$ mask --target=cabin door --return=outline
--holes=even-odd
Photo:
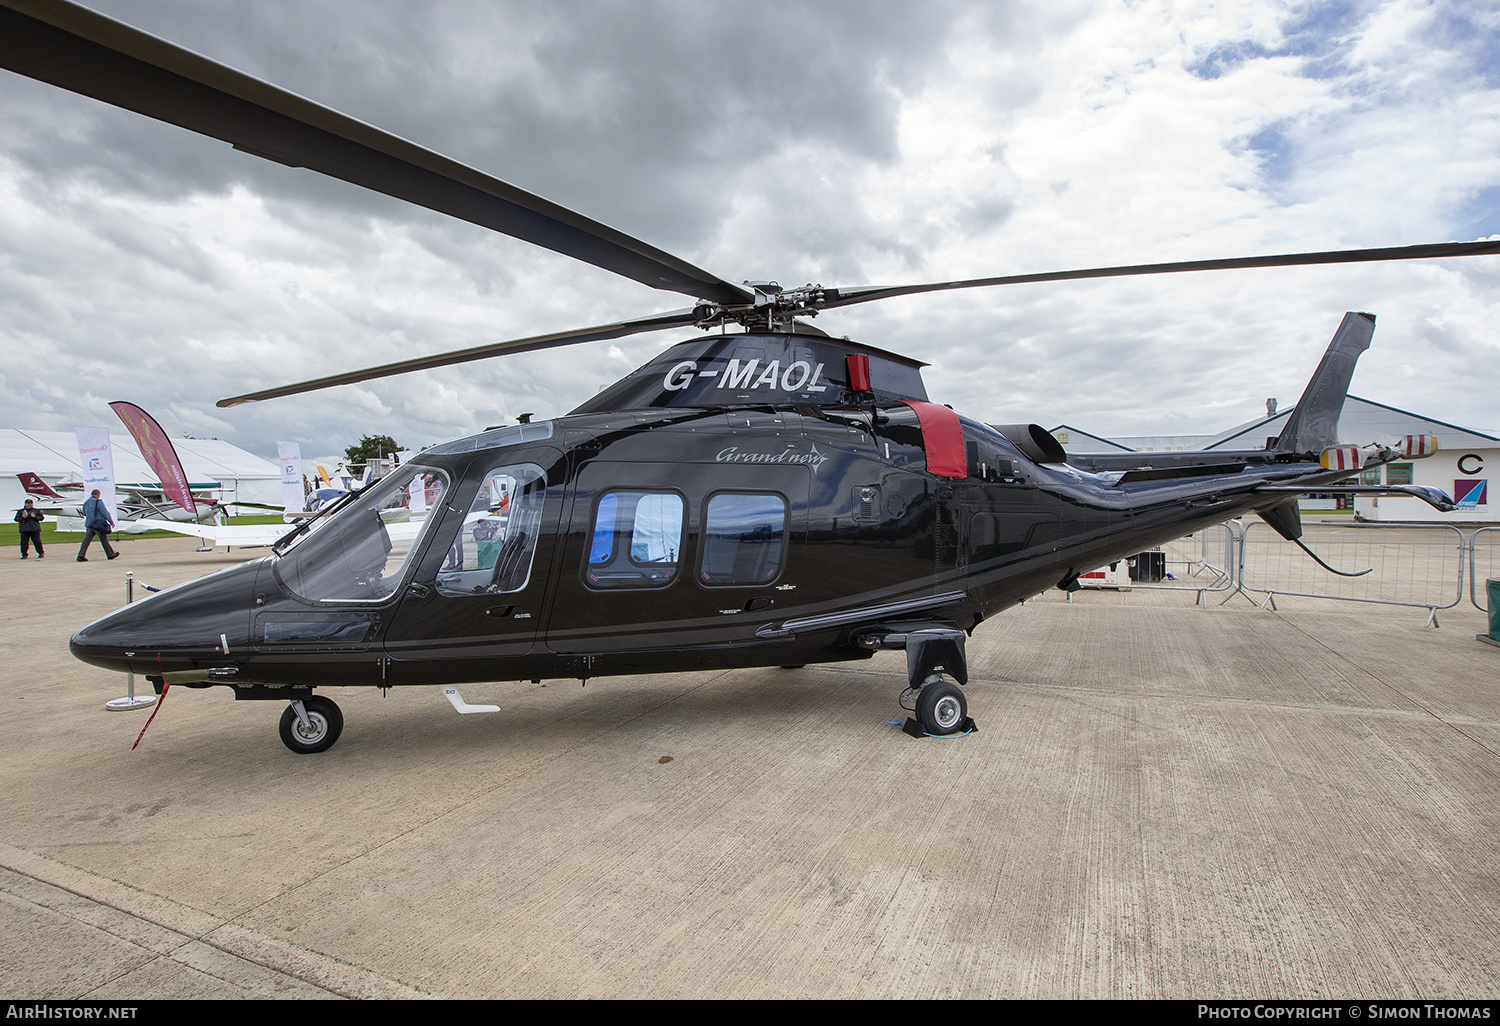
[[[531,654],[545,603],[544,597],[565,497],[563,487],[548,487],[542,466],[494,457],[489,465],[472,464],[443,514],[444,518],[385,634],[385,650],[390,661],[387,675],[392,684],[473,680],[511,680],[533,676],[535,668],[518,661]]]
[[[804,544],[809,470],[804,466],[762,466],[595,462],[585,465],[578,474],[546,629],[546,647],[555,653],[599,655],[611,672],[630,672],[636,664],[610,654],[675,651],[752,641],[755,629],[783,611],[796,591],[785,584],[794,573]]]

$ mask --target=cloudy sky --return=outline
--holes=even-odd
[[[457,159],[673,252],[723,277],[838,286],[903,283],[1100,265],[1477,239],[1500,234],[1500,12],[1490,0],[1320,2],[1123,0],[679,3],[91,0],[95,9]],[[169,432],[221,437],[273,458],[278,438],[323,455],[379,431],[412,448],[532,414],[560,415],[692,329],[480,363],[221,411],[212,404],[226,395],[418,355],[681,307],[685,301],[503,237],[0,71],[0,426],[58,429],[113,422],[107,401],[127,398],[153,411]],[[1069,423],[1106,435],[1212,432],[1257,416],[1269,395],[1293,403],[1345,309],[1375,311],[1380,325],[1353,381],[1355,394],[1500,435],[1500,256],[1419,263],[1209,273],[1146,279],[1022,286],[897,300],[822,315],[819,327],[927,361],[931,397],[991,422]]]

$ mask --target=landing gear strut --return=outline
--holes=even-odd
[[[321,696],[312,696],[302,700],[293,700],[283,713],[280,722],[280,736],[287,748],[298,754],[312,754],[326,751],[339,739],[343,726],[343,718],[339,707],[331,700]]]
[[[915,717],[906,721],[903,730],[914,737],[928,735],[945,736],[977,729],[967,714],[966,698],[959,685],[967,684],[967,668],[964,644],[967,637],[962,630],[949,626],[916,626],[910,629],[881,631],[857,636],[855,643],[870,649],[903,649],[907,652],[908,686],[902,697],[902,705],[915,713]],[[906,698],[915,692],[915,707],[905,705]]]

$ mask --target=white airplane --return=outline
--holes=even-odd
[[[300,521],[309,521],[313,530],[320,528],[319,514],[309,513],[284,514],[284,523],[227,525],[187,523],[153,519],[140,519],[132,522],[146,529],[157,529],[197,537],[208,543],[200,551],[223,545],[229,552],[233,547],[248,548],[269,546],[302,527]],[[414,513],[405,506],[379,510],[381,517],[386,523],[388,537],[394,543],[413,540],[418,533],[426,512]],[[332,509],[336,502],[325,508]]]
[[[290,523],[223,525],[212,523],[197,523],[146,518],[131,521],[131,527],[147,530],[156,529],[197,537],[208,543],[203,550],[224,545],[227,551],[235,547],[248,548],[269,546],[294,529],[294,525]]]
[[[213,520],[225,509],[218,500],[195,493],[194,498],[200,509],[196,516],[166,497],[164,490],[159,485],[116,483],[118,520],[122,523],[134,522],[147,517],[176,520]],[[82,494],[83,484],[73,481],[65,481],[49,484],[35,472],[23,472],[16,475],[26,493],[36,498],[37,508],[52,516],[81,517],[81,507],[87,496]],[[140,533],[127,527],[120,527],[129,533]],[[66,495],[61,493],[77,491],[77,495]]]

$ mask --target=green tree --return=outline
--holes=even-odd
[[[357,474],[362,472],[367,461],[384,457],[389,457],[395,453],[401,451],[401,447],[388,435],[366,435],[356,444],[345,449],[346,461],[350,471]]]

